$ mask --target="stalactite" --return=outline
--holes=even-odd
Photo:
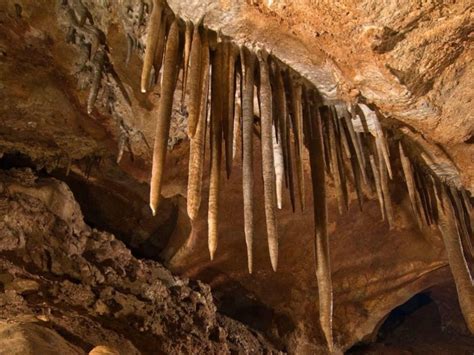
[[[415,167],[414,172],[415,180],[415,184],[418,194],[420,197],[420,204],[422,208],[423,214],[425,218],[425,222],[427,225],[431,225],[432,223],[431,217],[429,211],[427,198],[423,180],[420,173],[419,168]]]
[[[221,172],[222,138],[222,121],[223,113],[225,112],[223,102],[225,95],[223,84],[225,76],[224,64],[225,58],[225,45],[221,41],[217,46],[212,58],[211,89],[211,132],[210,136],[211,146],[211,164],[209,193],[208,216],[208,244],[210,255],[210,259],[213,260],[217,248],[218,240],[219,193],[220,188]]]
[[[277,65],[275,72],[276,81],[275,90],[276,91],[275,96],[276,100],[275,105],[277,105],[277,112],[281,115],[279,121],[281,126],[284,158],[285,166],[286,179],[289,190],[290,200],[293,212],[295,212],[296,205],[295,202],[295,189],[293,171],[292,146],[291,143],[291,121],[288,115],[288,111],[287,99],[285,89],[285,85],[290,85],[289,79],[285,81],[281,70]]]
[[[141,77],[141,92],[144,93],[147,91],[148,87],[147,87],[150,79],[150,75],[155,55],[156,47],[159,31],[161,24],[161,18],[163,7],[159,0],[153,0],[153,6],[149,21],[145,52],[144,56],[144,60],[142,72]]]
[[[184,107],[185,98],[187,87],[190,55],[192,43],[194,40],[193,31],[195,35],[197,31],[193,30],[193,23],[188,20],[185,24],[185,31],[184,54],[183,72],[182,83],[182,91],[181,102],[182,110]],[[201,56],[199,55],[198,59]],[[200,47],[200,42],[199,45]]]
[[[254,88],[255,58],[252,53],[243,47],[240,54],[242,66],[243,83],[242,92],[242,165],[244,216],[244,230],[247,249],[249,274],[253,272],[253,246],[254,224],[254,188],[253,165],[253,130],[254,108]]]
[[[276,182],[276,189],[277,205],[280,210],[282,207],[282,197],[284,178],[284,163],[282,145],[281,134],[280,136],[280,140],[277,139],[277,128],[272,124],[272,135],[273,147],[274,163],[274,167]]]
[[[101,48],[96,52],[93,63],[92,81],[87,103],[87,110],[88,114],[91,114],[97,99],[98,94],[102,77],[104,67],[106,55],[105,54],[105,50]]]
[[[331,119],[335,136],[335,143],[337,162],[337,170],[339,174],[339,181],[340,195],[342,199],[342,205],[345,211],[347,211],[349,206],[347,185],[343,155],[343,140],[338,118],[335,111],[334,106],[330,109],[331,115],[330,119]],[[343,212],[340,210],[341,214]]]
[[[242,74],[239,72],[237,72],[236,85],[238,85],[235,92],[235,99],[234,97],[235,102],[234,123],[233,132],[232,155],[232,159],[235,160],[238,147],[239,143],[241,140],[241,127],[242,105],[241,95],[242,79]]]
[[[278,264],[278,235],[276,219],[275,202],[275,177],[272,136],[272,112],[271,89],[268,60],[267,55],[261,52],[258,57],[260,68],[260,91],[261,119],[261,136],[262,158],[262,169],[264,189],[264,198],[268,243],[272,267],[275,272]]]
[[[128,34],[126,35],[127,43],[127,52],[126,57],[125,64],[127,67],[129,63],[131,58],[132,53],[134,46],[134,39]]]
[[[298,189],[301,207],[304,212],[305,206],[305,194],[304,173],[304,169],[302,157],[303,151],[303,133],[302,100],[302,85],[293,81],[290,89],[291,95],[291,101],[293,125],[293,130],[295,138],[295,144],[296,173],[298,184]]]
[[[473,246],[471,240],[471,234],[468,227],[463,208],[461,201],[459,198],[457,190],[452,186],[450,186],[450,190],[451,196],[453,203],[452,202],[453,209],[455,213],[456,219],[456,225],[458,226],[458,230],[461,237],[462,242],[467,254],[472,258],[474,255],[474,251]]]
[[[385,220],[385,214],[384,203],[379,172],[373,155],[370,155],[370,164],[372,171],[374,179],[375,188],[377,195],[382,216],[382,219]]]
[[[209,55],[209,46],[206,32],[204,32],[201,50],[200,51],[200,58],[195,58],[201,63],[199,76],[196,80],[202,85],[202,90],[200,90],[199,105],[199,113],[198,122],[195,134],[190,143],[189,168],[189,172],[187,196],[187,211],[191,220],[195,220],[198,213],[201,201],[201,193],[203,169],[204,165],[207,109],[209,90],[209,66],[210,62]]]
[[[224,119],[227,123],[223,126],[226,131],[224,135],[225,139],[226,172],[228,178],[230,177],[232,169],[233,159],[233,143],[234,131],[235,105],[236,77],[236,63],[239,49],[230,42],[228,44],[228,50],[226,71],[227,81],[226,79],[227,87],[225,92],[227,95],[227,112],[224,112]]]
[[[330,260],[329,241],[327,231],[327,221],[326,188],[324,163],[323,139],[319,107],[314,107],[308,124],[311,128],[311,134],[308,138],[312,183],[315,232],[314,241],[315,255],[316,273],[318,285],[319,303],[320,323],[328,345],[329,351],[333,353],[333,337],[332,326],[333,304],[333,296],[331,275]]]
[[[474,334],[474,284],[470,270],[465,258],[461,241],[455,223],[455,216],[448,196],[446,191],[443,188],[441,193],[442,201],[436,196],[437,201],[437,206],[439,218],[438,227],[442,235],[448,258],[451,271],[455,281],[460,307],[465,320],[470,332]]]
[[[322,125],[323,137],[323,143],[325,163],[325,167],[327,174],[332,176],[334,173],[332,170],[332,161],[330,143],[330,137],[328,121],[327,116],[328,118],[328,109],[326,106],[322,107],[321,108],[320,113],[322,118],[324,118],[321,123]]]
[[[202,84],[201,80],[202,74],[202,66],[203,66],[201,49],[202,45],[198,25],[194,29],[194,33],[192,37],[192,41],[189,62],[189,74],[186,74],[187,80],[186,88],[189,90],[187,107],[188,109],[188,135],[191,139],[194,137],[199,118],[200,110],[200,103],[202,90]]]
[[[361,183],[361,176],[360,172],[359,167],[357,164],[357,158],[353,155],[351,158],[351,163],[352,169],[354,176],[354,184],[358,201],[358,203],[360,211],[364,210],[363,209],[363,195]]]
[[[422,227],[422,221],[419,212],[419,198],[416,191],[415,187],[415,183],[412,170],[411,163],[408,158],[405,154],[402,143],[399,141],[399,149],[401,162],[406,184],[407,186],[410,201],[413,213],[414,213],[417,223],[420,228]]]
[[[361,114],[360,119],[363,120],[362,125],[366,127],[368,130],[375,138],[377,153],[381,160],[385,162],[388,173],[388,175],[392,180],[392,173],[390,161],[388,148],[385,136],[382,128],[378,119],[377,114],[364,104],[358,104]]]
[[[394,220],[393,211],[390,193],[388,183],[388,178],[386,166],[382,161],[380,156],[378,159],[379,165],[380,182],[383,198],[385,213],[390,230],[394,227]]]
[[[154,81],[157,82],[158,80],[160,71],[162,66],[164,53],[165,51],[166,39],[167,19],[167,15],[163,10],[162,14],[162,18],[160,22],[159,33],[158,31],[156,48],[153,61],[154,75]]]
[[[340,170],[338,161],[339,162],[337,150],[337,146],[334,122],[330,114],[329,116],[328,114],[327,121],[329,133],[329,145],[331,161],[331,169],[333,177],[335,184],[338,207],[339,212],[341,215],[343,211],[344,201]]]
[[[344,117],[347,129],[349,133],[350,141],[352,145],[356,155],[359,168],[362,177],[365,184],[368,184],[368,181],[366,173],[364,155],[363,157],[362,148],[359,141],[356,135],[358,134],[354,130],[351,117],[349,115],[345,115]]]
[[[178,70],[177,64],[179,56],[179,30],[177,20],[175,20],[172,25],[169,32],[166,47],[163,72],[162,92],[158,108],[154,148],[153,153],[153,159],[150,196],[150,205],[153,215],[155,215],[160,201],[160,197],[164,164],[165,163],[170,126],[173,98],[176,85]]]

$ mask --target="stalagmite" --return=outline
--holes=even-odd
[[[451,271],[455,281],[460,307],[467,325],[471,333],[474,334],[474,284],[470,270],[465,258],[460,238],[455,223],[455,218],[449,198],[444,188],[442,192],[442,201],[436,195],[439,219],[438,226],[441,232],[446,250]]]
[[[184,54],[183,72],[182,83],[182,89],[181,106],[184,107],[185,97],[187,88],[189,67],[190,54],[191,50],[192,42],[194,42],[193,29],[193,23],[188,20],[185,24],[185,31]],[[196,26],[194,30],[194,35],[199,32],[195,29],[200,26]],[[200,47],[200,42],[199,45]]]
[[[401,162],[406,184],[407,186],[410,201],[412,209],[419,227],[422,228],[422,221],[418,210],[419,204],[419,200],[417,203],[417,198],[419,199],[417,192],[415,188],[415,183],[412,169],[411,164],[405,153],[401,142],[399,142],[399,149]]]
[[[189,91],[187,107],[188,109],[188,135],[191,139],[195,135],[200,113],[200,106],[201,94],[203,90],[201,79],[202,75],[202,66],[203,66],[201,50],[202,45],[198,26],[196,26],[193,33],[190,55],[189,62],[189,73],[186,73],[187,81],[186,87]]]
[[[370,163],[372,171],[374,178],[374,182],[377,195],[383,220],[385,220],[385,213],[383,196],[382,191],[380,178],[376,163],[373,155],[370,155]]]
[[[222,101],[226,94],[223,90],[222,86],[224,77],[223,63],[225,58],[224,47],[224,43],[218,43],[212,59],[211,88],[211,132],[210,136],[211,148],[211,166],[209,192],[208,215],[208,244],[210,255],[210,259],[213,260],[217,248],[218,238],[219,193],[220,188],[221,172],[222,138],[222,120],[224,109]]]
[[[290,89],[291,95],[291,99],[293,123],[293,128],[295,139],[296,148],[295,146],[296,172],[301,208],[303,211],[305,208],[305,196],[304,173],[304,168],[302,159],[303,149],[303,133],[302,100],[302,88],[300,84],[293,82]]]
[[[144,93],[147,91],[150,78],[150,75],[155,55],[156,48],[158,37],[159,32],[161,24],[161,17],[163,8],[160,0],[153,0],[153,6],[149,21],[145,52],[144,56],[144,60],[141,77],[141,92]]]
[[[195,220],[198,213],[201,201],[201,190],[205,151],[206,122],[207,118],[207,109],[209,90],[209,49],[207,37],[207,33],[205,31],[202,45],[201,56],[199,60],[201,64],[201,71],[197,80],[201,83],[202,87],[200,98],[198,123],[195,134],[190,143],[189,168],[189,172],[187,196],[187,211],[191,220]]]
[[[333,353],[333,337],[332,326],[333,304],[333,296],[331,275],[330,260],[329,241],[327,231],[326,183],[325,178],[323,143],[321,120],[318,106],[313,111],[308,126],[312,127],[311,131],[312,135],[309,140],[309,150],[311,170],[313,194],[313,200],[315,231],[314,241],[315,255],[316,273],[318,285],[319,303],[320,323],[328,345],[329,351]]]
[[[260,94],[261,116],[261,136],[262,158],[262,169],[264,189],[264,200],[268,242],[271,262],[273,270],[276,271],[278,263],[278,235],[276,219],[275,202],[275,177],[272,136],[272,111],[271,90],[268,61],[267,55],[260,53],[258,58],[260,66]]]
[[[244,216],[244,228],[248,259],[248,265],[249,273],[253,272],[253,248],[254,220],[253,216],[254,204],[254,188],[253,165],[253,130],[254,108],[254,85],[255,57],[245,47],[241,47],[241,57],[243,77],[242,98],[242,160],[243,190]]]
[[[158,108],[154,148],[153,153],[153,160],[151,181],[150,200],[150,205],[153,215],[155,215],[159,204],[161,190],[163,170],[166,157],[167,148],[170,126],[173,98],[176,85],[178,70],[177,64],[179,56],[179,30],[177,20],[175,20],[170,29],[168,36],[164,61],[163,75],[162,92]]]
[[[280,210],[282,207],[282,197],[284,174],[284,161],[283,156],[281,134],[280,136],[280,140],[277,139],[277,135],[276,133],[277,129],[274,124],[272,127],[273,152],[274,158],[274,166],[276,182],[276,189],[277,205]]]

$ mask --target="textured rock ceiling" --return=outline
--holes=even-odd
[[[235,168],[231,179],[223,181],[222,193],[225,197],[219,223],[220,243],[215,259],[210,263],[207,248],[207,209],[202,207],[192,226],[186,212],[186,196],[189,142],[186,136],[186,119],[177,103],[174,109],[162,194],[164,199],[154,219],[148,209],[148,186],[156,121],[156,112],[162,92],[140,93],[140,82],[146,26],[137,35],[139,43],[126,66],[128,25],[124,13],[128,5],[135,9],[139,1],[82,1],[105,38],[108,58],[107,73],[99,78],[100,88],[95,106],[87,103],[94,76],[94,62],[85,57],[83,48],[66,34],[71,24],[63,4],[78,6],[79,0],[56,2],[48,1],[9,1],[0,3],[0,149],[7,157],[16,152],[29,157],[35,166],[66,181],[74,191],[88,221],[121,235],[134,251],[157,257],[173,271],[210,283],[227,312],[262,332],[281,348],[296,353],[311,353],[325,347],[318,321],[318,296],[313,261],[313,226],[312,211],[292,213],[287,195],[277,216],[281,239],[279,271],[273,274],[268,259],[262,181],[256,178],[254,274],[248,276],[243,227],[241,171]],[[473,103],[473,8],[469,2],[383,1],[283,1],[171,0],[167,3],[178,16],[196,23],[202,19],[206,26],[254,50],[263,48],[315,85],[326,103],[365,103],[378,112],[384,128],[393,128],[423,145],[431,153],[447,164],[454,164],[466,189],[474,193]],[[389,311],[416,293],[438,284],[451,281],[447,258],[440,233],[433,227],[417,228],[405,187],[398,181],[391,186],[396,226],[391,229],[381,219],[375,194],[366,195],[363,213],[358,209],[355,193],[351,192],[349,211],[339,215],[336,201],[337,189],[332,180],[328,185],[328,213],[334,299],[334,331],[336,347],[345,349],[360,340],[370,338]],[[204,177],[203,201],[208,201],[208,175]],[[120,146],[127,148],[119,165],[115,161]],[[306,180],[310,181],[309,170],[306,166]],[[262,165],[257,155],[255,165]]]
[[[168,3],[178,14],[196,21],[203,17],[210,27],[234,38],[240,43],[253,44],[258,47],[265,47],[316,85],[320,92],[330,100],[362,98],[376,105],[388,118],[392,118],[412,127],[429,139],[444,146],[459,167],[471,164],[474,148],[469,142],[474,133],[473,96],[473,7],[469,1],[446,2],[428,1],[340,1],[336,3],[321,1],[222,1],[183,1],[175,0]],[[463,170],[465,186],[473,190],[473,168]]]

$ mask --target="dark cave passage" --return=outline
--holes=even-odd
[[[436,294],[428,290],[417,294],[401,305],[391,311],[378,329],[374,343],[359,343],[347,350],[345,354],[465,354],[471,354],[474,347],[474,337],[465,336],[458,333],[452,334],[443,322],[439,310],[439,303],[448,301],[450,308],[457,303],[457,299],[441,300],[436,299]],[[446,285],[434,287],[439,291],[443,292]]]

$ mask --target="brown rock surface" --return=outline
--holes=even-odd
[[[172,276],[170,272],[156,262],[136,260],[124,244],[110,234],[92,229],[83,223],[77,228],[69,221],[72,215],[78,222],[83,220],[80,209],[66,185],[54,179],[38,179],[28,171],[16,170],[1,174],[0,217],[0,267],[1,273],[0,318],[3,322],[0,327],[0,348],[7,349],[7,353],[36,354],[82,353],[90,351],[95,345],[107,345],[120,350],[120,354],[193,353],[226,353],[237,351],[249,353],[276,352],[261,336],[246,329],[243,325],[216,312],[209,287],[198,281],[190,281]],[[63,197],[45,202],[36,196],[45,188]],[[53,207],[60,203],[67,215],[58,214]],[[27,280],[31,287],[24,287]]]

